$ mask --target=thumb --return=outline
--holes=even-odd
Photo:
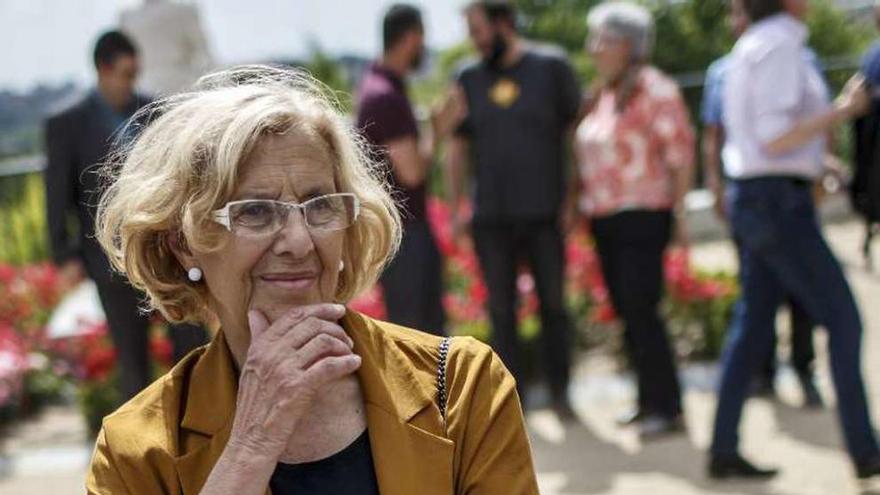
[[[250,310],[248,313],[248,321],[250,329],[252,342],[265,332],[268,328],[269,324],[265,316],[259,310]]]

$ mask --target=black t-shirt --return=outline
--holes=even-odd
[[[402,79],[389,70],[376,63],[371,66],[362,80],[358,92],[358,110],[356,126],[373,147],[374,157],[387,166],[390,179],[395,191],[395,198],[400,204],[404,219],[426,220],[426,183],[411,188],[402,185],[393,174],[393,168],[387,155],[386,145],[391,141],[405,137],[412,137],[418,140],[418,126]]]
[[[568,153],[567,132],[577,115],[581,100],[581,91],[574,73],[563,52],[551,47],[530,46],[517,64],[509,68],[493,69],[483,62],[472,63],[460,72],[458,80],[466,95],[469,114],[456,134],[469,139],[475,173],[474,216],[476,221],[543,220],[555,218],[559,211],[565,188],[565,162]]]
[[[278,464],[270,480],[270,489],[274,495],[294,494],[299,495],[333,495],[342,494],[379,495],[378,483],[376,478],[368,433],[365,431],[361,436],[345,449],[330,457],[313,462],[298,464]]]

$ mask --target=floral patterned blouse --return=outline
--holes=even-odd
[[[645,66],[639,73],[636,88],[623,111],[617,112],[615,91],[605,89],[600,92],[592,109],[579,125],[575,137],[576,156],[580,177],[583,182],[583,192],[579,200],[580,209],[587,215],[593,217],[609,216],[625,210],[657,210],[672,209],[674,200],[674,187],[672,171],[681,167],[693,167],[695,155],[695,138],[687,109],[678,87],[674,81],[655,68]]]

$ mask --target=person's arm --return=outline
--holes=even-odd
[[[420,146],[415,136],[407,136],[395,139],[387,143],[387,152],[393,168],[396,179],[405,187],[414,188],[424,183],[431,167],[431,162],[434,152],[433,142],[428,142]]]
[[[564,141],[567,145],[566,168],[563,172],[566,183],[562,205],[560,224],[564,232],[569,232],[574,228],[577,217],[577,203],[581,190],[581,183],[578,171],[578,163],[575,142],[576,129],[582,118],[586,104],[584,93],[572,68],[565,58],[561,57],[557,62],[557,77],[560,88],[558,92],[558,112],[565,129]]]
[[[389,140],[386,144],[389,156],[397,178],[402,184],[410,188],[417,187],[424,183],[430,172],[439,143],[446,139],[461,122],[466,114],[466,107],[463,102],[463,98],[458,87],[453,87],[442,104],[433,109],[430,118],[430,128],[421,133],[418,140],[414,134],[404,134]]]
[[[764,149],[771,155],[781,155],[801,147],[825,133],[830,129],[853,119],[861,114],[859,107],[848,101],[836,102],[832,109],[819,115],[802,120],[798,122],[786,132],[767,143]]]
[[[675,94],[655,102],[653,109],[652,130],[661,143],[660,151],[662,160],[671,174],[672,192],[672,209],[676,218],[676,236],[679,244],[687,245],[688,239],[686,224],[686,210],[685,199],[693,184],[695,153],[696,142],[688,111],[680,92],[675,87]]]
[[[450,350],[447,374],[449,391],[448,430],[456,443],[457,455],[460,459],[460,467],[456,484],[459,493],[470,495],[495,495],[501,493],[516,495],[538,495],[538,487],[524,418],[514,379],[498,357],[489,347],[470,338],[454,339]]]
[[[869,100],[862,77],[857,75],[850,79],[830,110],[799,120],[794,116],[802,103],[803,86],[808,84],[806,63],[801,52],[801,48],[786,46],[775,47],[758,63],[753,67],[750,79],[754,92],[753,108],[755,112],[754,130],[766,153],[773,156],[781,155],[802,147],[831,129],[858,116],[866,110]]]
[[[46,206],[48,231],[53,260],[60,267],[72,262],[78,262],[80,258],[78,244],[72,237],[68,228],[69,218],[76,213],[76,164],[72,130],[65,115],[49,118],[45,124],[46,168],[44,175],[46,191]]]
[[[723,182],[721,170],[721,162],[720,158],[721,148],[724,138],[723,128],[719,125],[705,125],[703,129],[702,143],[703,163],[703,171],[707,186],[714,196],[716,214],[721,218],[725,217],[723,197]]]
[[[466,137],[458,135],[448,139],[446,149],[446,167],[447,189],[454,238],[458,240],[463,233],[465,219],[461,218],[461,213],[459,209],[463,197],[468,166],[469,142]]]
[[[102,428],[98,435],[86,478],[85,485],[87,495],[126,495],[132,493],[119,470],[111,448],[108,443],[106,429]],[[147,493],[144,486],[139,486],[143,493]]]

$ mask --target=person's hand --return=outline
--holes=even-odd
[[[720,181],[714,180],[716,181],[710,181],[709,188],[713,195],[714,199],[713,209],[718,220],[725,222],[727,221],[727,214],[725,200],[725,194],[724,187]]]
[[[85,272],[82,261],[71,259],[58,267],[58,274],[62,288],[71,288],[75,287],[85,279]]]
[[[560,226],[564,234],[568,234],[575,230],[580,222],[584,219],[578,208],[576,201],[572,200],[566,200],[563,205],[560,216]]]
[[[361,364],[361,358],[352,352],[353,342],[337,322],[345,313],[344,306],[333,304],[318,304],[294,308],[270,325],[260,311],[251,310],[248,315],[251,332],[251,343],[241,372],[235,417],[229,443],[256,457],[267,456],[274,463],[283,452],[290,437],[321,391],[334,382],[355,372]]]
[[[431,118],[432,127],[436,138],[444,138],[450,135],[462,122],[466,118],[468,111],[466,100],[463,90],[458,84],[449,89],[443,101],[432,109]]]
[[[870,109],[871,101],[866,81],[863,75],[857,73],[848,80],[835,102],[835,106],[844,112],[848,120],[859,117],[866,114]]]

